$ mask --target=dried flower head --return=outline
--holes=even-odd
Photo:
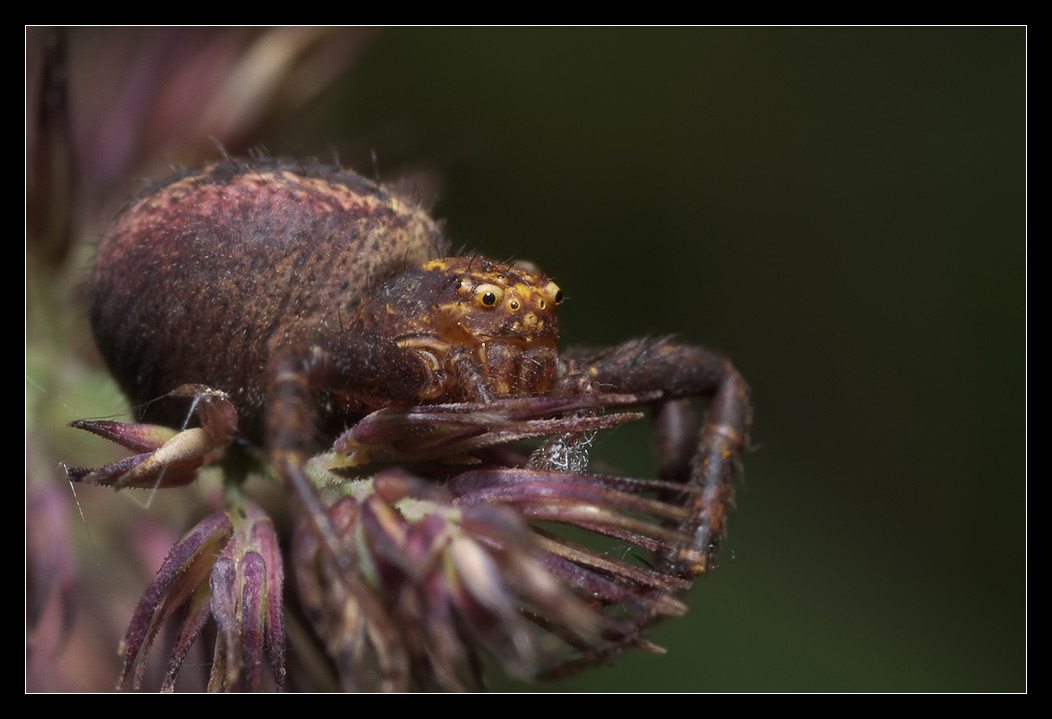
[[[210,690],[259,689],[267,673],[279,689],[285,678],[282,568],[287,560],[295,578],[295,604],[304,612],[330,661],[335,682],[346,691],[471,690],[484,687],[491,666],[519,677],[554,676],[629,646],[660,652],[642,633],[663,617],[682,615],[687,609],[678,597],[691,583],[663,561],[691,540],[679,527],[688,515],[692,489],[679,484],[602,475],[552,465],[572,454],[581,463],[590,433],[640,418],[638,412],[605,413],[607,409],[646,402],[648,395],[593,395],[568,399],[538,398],[503,400],[482,405],[463,404],[384,409],[369,415],[308,464],[308,473],[328,507],[326,517],[343,550],[338,557],[329,552],[310,521],[302,518],[284,560],[272,522],[256,505],[238,500],[228,511],[208,516],[176,544],[137,607],[121,648],[124,668],[118,686],[140,687],[144,658],[165,621],[178,625],[162,689],[171,690],[189,649],[211,618],[216,626]],[[71,470],[71,476],[121,486],[154,464],[150,452],[97,471]],[[626,545],[656,559],[648,566],[565,537],[560,525]],[[106,426],[107,435],[129,445],[128,436],[153,436],[142,425]],[[196,404],[198,413],[226,415],[225,399],[214,394]],[[153,454],[169,454],[178,434],[153,440]],[[531,452],[517,443],[526,437],[544,440]],[[194,456],[211,459],[215,443],[205,442],[209,451]],[[77,425],[100,434],[98,425]]]
[[[120,648],[124,667],[116,685],[120,688],[130,681],[132,688],[140,688],[147,652],[165,622],[177,620],[178,630],[161,689],[171,692],[187,654],[211,617],[217,629],[209,686],[213,691],[260,690],[266,671],[279,689],[285,678],[285,645],[283,589],[283,563],[272,521],[257,506],[248,504],[206,517],[176,543],[137,606]]]

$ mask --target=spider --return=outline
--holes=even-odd
[[[506,581],[524,601],[532,621],[561,636],[578,634],[585,612],[620,601],[639,609],[628,625],[602,624],[593,643],[569,639],[587,664],[625,645],[645,645],[640,632],[668,612],[675,595],[714,565],[751,419],[747,387],[728,359],[705,349],[669,341],[635,340],[612,348],[559,351],[557,312],[563,291],[534,265],[450,254],[440,226],[422,209],[347,169],[314,161],[227,158],[209,166],[179,173],[128,205],[101,241],[88,288],[92,329],[104,360],[146,427],[179,427],[159,440],[142,442],[117,423],[74,423],[141,451],[135,459],[97,470],[70,469],[72,479],[118,486],[181,485],[221,452],[255,452],[282,478],[305,523],[293,555],[304,602],[343,675],[359,677],[361,659],[347,656],[370,641],[382,688],[460,687],[461,664],[474,676],[478,652],[458,629],[452,642],[435,620],[420,639],[399,624],[430,599],[419,571],[407,569],[413,536],[428,536],[429,562],[440,549],[460,558],[519,551],[518,521],[555,516],[654,549],[650,568],[616,568],[538,529],[542,561],[501,559]],[[331,478],[381,464],[409,472],[379,474],[370,489],[392,507],[409,497],[427,501],[448,531],[427,533],[407,519],[404,530],[373,530],[402,548],[396,559],[368,544],[378,569],[362,559],[354,528],[363,526],[371,498],[356,495],[349,510],[324,485]],[[659,461],[656,479],[635,483],[585,472],[586,446],[590,433],[642,415],[604,411],[633,405],[652,410]],[[472,599],[449,599],[458,627],[479,612],[500,613],[480,599],[486,579],[466,580]],[[519,514],[494,520],[480,508],[499,489]],[[577,605],[546,584],[545,571],[584,591]],[[348,612],[368,618],[354,641],[338,639]],[[532,455],[514,454],[507,445],[523,437],[545,438]],[[149,631],[130,628],[124,658],[142,643]],[[709,403],[699,430],[689,400],[698,396]],[[485,526],[459,545],[448,529]],[[643,530],[622,517],[633,511],[649,516]],[[509,631],[507,642],[520,652],[519,634]],[[320,475],[315,466],[320,455],[329,458]],[[409,586],[418,600],[402,605]]]

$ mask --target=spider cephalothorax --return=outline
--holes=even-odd
[[[89,286],[90,311],[97,344],[112,373],[147,424],[77,422],[140,453],[98,470],[69,469],[72,479],[122,487],[184,484],[229,447],[260,456],[285,482],[302,528],[291,550],[302,605],[345,688],[465,688],[479,684],[483,654],[496,655],[506,668],[530,672],[545,666],[533,637],[538,628],[565,641],[587,664],[628,645],[648,646],[640,633],[659,618],[685,610],[677,596],[714,563],[751,421],[747,389],[729,361],[705,349],[666,341],[633,341],[606,349],[559,352],[556,307],[563,296],[558,286],[532,265],[450,255],[438,225],[423,211],[355,173],[328,165],[274,159],[230,160],[175,176],[128,206],[101,242]],[[279,682],[285,670],[280,620],[282,555],[265,514],[240,499],[222,516],[211,516],[177,546],[138,608],[124,645],[125,675],[141,673],[141,657],[175,598],[209,596],[228,658],[212,667],[216,686],[259,685],[253,668],[266,645]],[[585,446],[592,433],[644,415],[607,412],[636,405],[653,410],[658,458],[656,478],[638,480],[588,473]],[[530,524],[536,520],[568,523],[651,552],[649,566],[630,565]],[[199,602],[174,651],[170,680],[206,616]],[[694,396],[709,401],[700,431],[689,405]],[[232,647],[241,634],[258,642],[243,649],[245,670]],[[261,625],[250,629],[240,604],[250,600]],[[531,450],[515,443],[532,437],[543,443]]]
[[[561,290],[553,281],[541,275],[480,258],[452,257],[435,260],[397,273],[362,301],[351,328],[393,340],[399,347],[414,351],[424,358],[434,374],[433,382],[413,401],[487,401],[500,398],[543,394],[553,385],[556,376],[558,327],[555,307],[561,300]],[[372,400],[372,406],[383,406],[390,401],[383,397]]]

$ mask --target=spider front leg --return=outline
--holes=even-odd
[[[326,506],[305,471],[307,462],[317,449],[313,431],[317,420],[313,399],[315,391],[326,389],[350,390],[356,397],[391,403],[408,402],[426,396],[436,380],[420,354],[400,348],[392,342],[359,333],[346,332],[328,337],[312,344],[291,345],[277,351],[268,365],[267,414],[267,450],[272,465],[303,505],[310,522],[328,554],[341,566],[348,567],[341,544],[326,517]]]
[[[714,567],[719,543],[725,531],[727,513],[733,502],[735,477],[748,439],[751,417],[748,389],[740,374],[726,358],[702,348],[669,342],[635,341],[608,350],[566,355],[568,378],[577,378],[604,391],[624,393],[662,392],[662,398],[656,405],[656,427],[660,474],[663,479],[682,481],[700,490],[690,495],[690,515],[680,526],[693,540],[662,558],[667,570],[691,578]],[[700,431],[696,430],[688,400],[694,396],[708,399],[708,409]]]
[[[289,493],[302,504],[313,540],[305,540],[308,547],[314,546],[332,563],[334,573],[322,572],[333,580],[327,591],[329,600],[357,608],[361,616],[369,616],[369,627],[358,626],[360,632],[366,632],[374,643],[380,678],[378,688],[385,691],[405,691],[409,657],[398,641],[398,628],[393,625],[374,588],[370,587],[357,567],[353,544],[346,539],[346,517],[327,505],[306,471],[308,461],[318,449],[313,432],[319,415],[315,409],[316,390],[333,389],[348,390],[358,399],[372,405],[381,399],[391,404],[418,400],[433,391],[437,379],[424,356],[368,334],[347,332],[325,338],[315,343],[288,346],[275,352],[267,367],[267,449],[270,462],[286,483]],[[358,642],[358,632],[350,631],[349,641],[335,635],[327,637],[328,649],[338,663],[349,660],[348,646]],[[324,621],[325,598],[312,593],[305,608],[315,622]],[[345,680],[352,675],[341,670]],[[349,683],[348,689],[359,688]],[[344,532],[339,531],[342,520]]]

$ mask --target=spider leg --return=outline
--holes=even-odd
[[[664,341],[633,341],[617,347],[599,351],[565,354],[567,377],[577,377],[579,384],[590,384],[602,391],[633,393],[660,391],[663,398],[655,405],[656,435],[659,457],[659,472],[663,479],[683,481],[701,490],[689,495],[690,515],[679,527],[694,538],[690,543],[660,559],[666,569],[682,576],[694,577],[715,566],[717,550],[725,529],[728,511],[733,502],[735,479],[748,438],[751,416],[748,389],[742,377],[727,359],[703,348]],[[695,430],[688,400],[694,396],[708,399],[708,408],[699,433]]]
[[[268,364],[267,445],[270,462],[302,505],[324,550],[342,569],[351,570],[350,561],[326,515],[326,506],[305,471],[306,464],[316,450],[313,433],[315,421],[313,391],[321,389],[341,389],[363,397],[382,397],[395,403],[401,400],[409,401],[424,394],[435,381],[434,375],[417,353],[402,349],[392,343],[358,333],[347,332],[320,339],[316,343],[286,346],[275,353]]]
[[[688,399],[664,400],[653,403],[652,413],[654,428],[654,448],[657,461],[657,477],[662,480],[682,483],[688,481],[691,462],[695,453],[699,431],[698,424],[692,401]]]

